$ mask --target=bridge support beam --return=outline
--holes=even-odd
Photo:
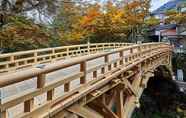
[[[123,89],[119,89],[118,87],[117,93],[116,97],[117,95],[116,100],[116,113],[118,117],[119,118],[126,118],[124,111],[124,98],[122,97],[124,97],[123,93]]]
[[[78,104],[74,105],[67,109],[68,111],[73,113],[77,115],[78,116],[80,116],[84,118],[103,118],[103,116],[102,116],[98,113],[87,106],[82,106]]]
[[[89,104],[90,107],[100,114],[105,118],[120,118],[111,110],[112,109],[107,106],[109,105],[104,104],[101,99],[98,99],[94,101]]]

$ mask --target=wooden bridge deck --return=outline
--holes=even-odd
[[[148,72],[153,69],[162,64],[169,64],[170,56],[170,48],[167,44],[155,43],[150,44],[133,45],[117,47],[113,47],[106,51],[98,49],[99,53],[90,54],[82,56],[71,58],[64,60],[53,61],[49,63],[45,64],[45,66],[41,65],[34,65],[34,67],[29,68],[25,70],[20,70],[16,72],[10,72],[7,74],[2,74],[0,82],[1,92],[1,117],[5,118],[24,117],[41,117],[51,115],[55,117],[59,115],[58,113],[64,113],[63,109],[68,108],[68,106],[79,100],[84,100],[83,104],[86,106],[89,102],[100,96],[106,94],[102,91],[114,89],[117,86],[123,83],[129,88],[134,95],[138,98],[141,94],[148,79],[142,80],[142,75],[148,77]],[[82,106],[80,109],[84,110],[91,114],[92,113],[96,112],[98,117],[103,115],[99,115],[98,111],[92,110],[88,106],[86,107]],[[123,79],[125,80],[118,80],[118,76],[122,74],[126,75],[126,73],[130,73],[124,78],[134,78],[138,79],[131,82],[131,80]],[[84,114],[75,111],[71,111],[74,107],[72,109],[68,109],[68,112],[70,112],[76,116],[80,116]],[[111,112],[113,117],[124,118],[124,116],[119,116],[119,113],[116,114]],[[129,116],[131,109],[127,108],[125,115]],[[135,106],[134,104],[132,105],[129,100],[125,106]],[[111,81],[115,83],[111,85],[107,83]],[[110,110],[106,108],[108,113],[110,113]],[[88,97],[90,93],[92,97]],[[101,89],[100,94],[98,89]],[[132,96],[131,100],[134,102]]]

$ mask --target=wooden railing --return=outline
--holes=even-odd
[[[36,85],[37,83],[36,88],[24,91],[1,101],[0,110],[1,108],[1,118],[8,118],[7,111],[12,108],[16,106],[22,104],[23,109],[23,113],[17,114],[17,116],[14,116],[15,118],[24,117],[26,118],[31,117],[51,116],[60,109],[62,109],[72,104],[78,100],[98,87],[103,85],[113,79],[113,77],[105,77],[106,74],[113,72],[117,72],[124,71],[133,66],[157,55],[159,55],[159,59],[164,57],[159,54],[166,54],[171,52],[171,48],[168,44],[160,43],[146,43],[148,44],[135,45],[119,48],[115,50],[107,52],[103,52],[92,55],[89,55],[76,58],[70,59],[66,62],[61,61],[57,61],[42,68],[34,68],[23,71],[5,75],[0,76],[0,88],[8,87],[32,79],[37,79]],[[48,75],[54,72],[65,69],[76,65],[79,68],[78,73],[72,74],[65,77],[62,74],[59,79],[55,79],[55,80],[49,83],[46,82]],[[87,67],[87,63],[94,60],[100,58],[104,59],[104,64],[95,65],[94,67]],[[45,101],[37,107],[34,103],[35,98],[46,93]],[[57,96],[55,95],[55,91],[57,87],[62,87],[64,92],[63,95]],[[76,85],[72,90],[72,83],[77,80],[80,82]],[[114,61],[111,57],[111,55],[117,55],[118,58],[114,57]],[[101,84],[98,86],[94,85],[96,82]],[[92,74],[92,76],[87,76],[88,74]]]
[[[13,53],[3,54],[0,55],[0,73],[18,69],[26,67],[31,66],[38,64],[47,63],[49,62],[76,56],[89,54],[98,52],[99,51],[104,51],[108,50],[122,47],[132,45],[131,43],[96,43],[94,44],[85,44],[81,45],[65,46],[53,48],[49,48],[36,50],[26,51]]]

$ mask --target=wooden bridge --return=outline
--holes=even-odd
[[[0,118],[76,118],[80,117],[87,118],[129,118],[136,107],[140,107],[139,99],[144,89],[146,88],[149,78],[153,76],[153,72],[158,66],[163,65],[171,68],[171,58],[172,48],[169,44],[160,43],[132,44],[128,43],[103,43],[99,44],[78,45],[37,50],[14,53],[0,55],[0,93],[1,97],[0,102]]]

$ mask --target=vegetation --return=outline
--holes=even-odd
[[[61,1],[55,0],[52,1],[48,0],[17,0],[13,2],[9,0],[2,0],[0,6],[1,4],[0,15],[0,46],[7,52],[32,49],[55,46],[62,45],[68,45],[73,44],[84,43],[88,41],[93,42],[100,42],[123,41],[136,42],[137,35],[144,35],[144,30],[143,30],[146,26],[145,21],[145,17],[149,15],[150,0],[145,0],[139,1],[135,0],[131,2],[120,2],[113,0],[109,0],[103,4],[98,1],[92,2],[87,2],[80,0],[65,0]]]
[[[148,36],[148,29],[159,24],[160,20],[153,17],[149,17],[150,0],[135,0],[128,2],[112,0],[108,0],[105,2],[101,2],[99,0],[95,0],[91,2],[87,0],[31,0],[0,0],[0,48],[7,52],[34,49],[54,46],[69,45],[89,42],[138,42],[138,36],[142,36],[146,40]],[[179,24],[186,22],[186,17],[184,13],[181,13],[174,10],[167,11],[167,16],[166,23],[170,23],[175,22]]]
[[[149,18],[145,20],[145,24],[150,27],[155,26],[160,24],[160,19],[158,19],[152,16],[153,17],[149,17]]]
[[[186,13],[184,12],[180,12],[176,10],[168,10],[166,13],[167,17],[165,21],[167,24],[173,23],[178,24],[185,24],[186,22]]]
[[[173,60],[172,62],[173,66],[173,70],[176,74],[177,73],[177,69],[182,69],[183,71],[184,76],[183,74],[184,77],[184,81],[186,81],[186,60],[185,62],[186,58],[186,55],[184,54],[174,54],[173,57],[172,61]]]
[[[126,4],[122,2],[117,3],[113,1],[110,0],[105,4],[102,5],[98,3],[93,4],[86,6],[80,6],[73,4],[63,4],[64,8],[63,6],[60,12],[55,20],[55,23],[60,23],[57,26],[59,30],[61,38],[62,39],[66,41],[66,40],[77,41],[87,41],[88,38],[91,42],[97,42],[122,41],[126,41],[126,40],[130,35],[142,31],[139,31],[140,29],[143,25],[145,17],[148,15],[149,11],[149,2],[151,1],[145,0],[140,2],[138,1],[134,1],[130,3]]]
[[[104,3],[100,3],[99,0],[28,0],[0,0],[0,48],[4,50],[4,52],[10,52],[34,49],[57,46],[84,43],[88,41],[93,42],[118,42],[116,41],[125,42],[137,42],[137,36],[140,35],[147,38],[148,29],[159,24],[161,20],[149,16],[150,0],[135,0],[128,2],[113,0],[108,0]],[[141,108],[136,111],[137,115],[134,114],[134,117],[147,118],[174,118],[178,116],[183,116],[182,112],[186,107],[182,104],[186,104],[186,98],[184,94],[179,92],[175,84],[171,81],[164,81],[159,82],[158,78],[167,78],[160,76],[155,76],[154,81],[150,82],[152,88],[147,88],[144,93],[141,100]],[[170,23],[183,24],[186,22],[186,14],[174,10],[170,10],[166,12],[167,17],[165,22],[168,24]],[[176,68],[181,67],[185,59],[181,57],[181,62],[175,61]],[[166,75],[165,73],[161,75]]]
[[[47,30],[45,26],[40,25],[36,24],[31,20],[29,20],[24,17],[20,16],[15,16],[17,17],[9,17],[8,22],[8,23],[1,28],[0,33],[1,48],[5,49],[5,51],[9,51],[7,52],[14,51],[25,50],[41,48],[52,46],[51,44],[50,46],[50,41],[53,37],[51,36],[50,31]]]
[[[155,76],[149,80],[148,85],[143,94],[140,101],[141,105],[140,109],[136,109],[134,113],[132,118],[185,118],[186,116],[186,94],[179,91],[179,89],[175,82],[172,79],[171,81],[171,76],[169,72],[166,68],[162,67],[159,67],[155,73]]]

